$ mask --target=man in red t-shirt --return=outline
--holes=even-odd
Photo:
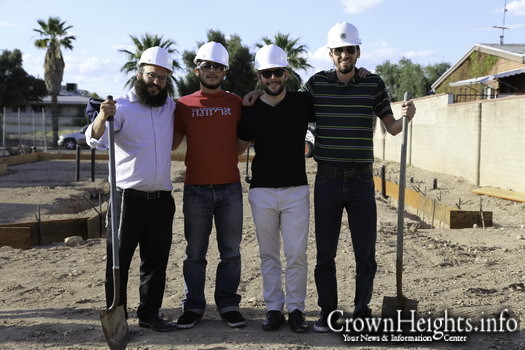
[[[206,267],[206,255],[213,222],[215,222],[220,259],[217,269],[214,295],[218,311],[224,321],[231,327],[241,327],[245,325],[245,321],[239,310],[240,296],[237,292],[241,270],[240,245],[242,230],[243,213],[242,190],[238,168],[237,143],[237,125],[241,117],[242,101],[240,97],[220,89],[228,67],[228,53],[222,44],[214,42],[209,42],[200,47],[194,60],[196,65],[195,74],[199,77],[201,90],[178,99],[176,106],[173,149],[177,148],[185,137],[187,145],[185,162],[186,172],[183,199],[184,228],[187,244],[183,270],[186,294],[183,303],[183,313],[177,321],[177,327],[184,329],[191,328],[202,319],[206,304],[204,291]]]

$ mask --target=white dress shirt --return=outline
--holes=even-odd
[[[144,191],[170,191],[173,189],[170,175],[171,169],[171,149],[173,137],[173,130],[175,103],[170,97],[162,107],[149,107],[140,103],[133,87],[126,96],[116,99],[116,113],[114,117],[116,178],[116,186],[125,189],[134,189]],[[109,125],[106,121],[106,130],[99,140],[92,138],[92,130],[93,124],[89,125],[85,133],[88,145],[99,150],[108,150],[108,139]]]

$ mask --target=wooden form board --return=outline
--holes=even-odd
[[[21,227],[3,226],[5,227],[0,227],[0,246],[10,246],[14,248],[25,249],[29,249],[38,244],[38,239],[37,232],[30,227],[27,226]]]
[[[480,188],[471,190],[471,192],[481,195],[486,195],[519,202],[525,202],[525,193],[517,192],[489,187]]]
[[[40,245],[46,245],[57,242],[61,242],[66,238],[72,236],[80,236],[84,239],[101,237],[103,225],[103,217],[97,216],[90,218],[83,218],[41,221],[40,223],[34,222],[17,223],[0,225],[0,246],[10,246],[14,248],[27,249]]]
[[[432,225],[432,227],[441,226],[452,229],[471,228],[475,224],[479,226],[492,226],[492,212],[488,211],[471,211],[457,210],[453,207],[447,205],[435,199],[429,198],[416,191],[405,188],[405,205],[412,208],[412,211],[424,221]],[[397,200],[399,195],[399,186],[393,182],[385,181],[386,195]],[[382,185],[382,181],[380,177],[374,176],[374,180],[376,191],[381,191]],[[408,208],[404,208],[408,211]]]

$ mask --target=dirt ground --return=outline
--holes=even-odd
[[[525,228],[525,204],[483,196],[483,209],[493,212],[494,227],[461,229],[432,229],[413,215],[407,215],[404,257],[404,293],[408,298],[418,300],[418,317],[439,316],[447,310],[465,318],[498,317],[501,310],[507,307],[512,317],[500,322],[517,331],[511,332],[468,332],[466,341],[417,341],[388,339],[384,341],[355,341],[336,333],[318,334],[311,329],[305,334],[294,334],[286,325],[276,332],[264,332],[260,326],[265,313],[262,297],[257,240],[247,198],[248,185],[244,182],[244,230],[241,250],[242,254],[241,309],[247,320],[247,327],[233,330],[220,320],[213,303],[213,287],[218,256],[215,242],[209,248],[206,291],[209,304],[203,321],[192,329],[161,333],[138,327],[135,307],[138,303],[138,258],[131,267],[129,293],[130,317],[128,321],[131,335],[127,349],[279,349],[335,349],[348,347],[366,349],[525,349],[525,332],[521,321],[525,307]],[[100,324],[99,313],[105,306],[103,281],[105,261],[105,242],[102,238],[89,240],[79,247],[71,248],[61,243],[24,250],[0,246],[0,349],[62,349],[79,350],[106,349],[107,345]],[[0,223],[33,221],[39,210],[42,220],[96,215],[94,207],[98,209],[98,195],[107,200],[107,166],[105,162],[96,162],[96,182],[90,182],[89,163],[82,163],[80,182],[75,181],[75,162],[62,160],[10,166],[7,175],[0,175]],[[395,296],[396,211],[378,194],[378,236],[377,251],[378,271],[371,305],[373,316],[380,317],[384,296]],[[172,169],[174,184],[173,194],[177,206],[166,292],[162,311],[167,318],[175,321],[181,313],[180,303],[183,297],[182,263],[185,245],[183,233],[182,200],[182,181],[183,163],[174,161]],[[475,186],[460,178],[408,167],[409,186],[417,187],[429,196],[436,196],[449,205],[460,205],[462,209],[479,210],[480,197],[469,192]],[[344,222],[339,248],[337,264],[338,269],[340,308],[352,312],[355,267],[348,227]],[[306,315],[311,328],[318,315],[313,271],[315,264],[315,247],[312,204],[312,215],[309,243],[309,264]],[[307,169],[311,187],[315,176],[315,161],[307,158]],[[397,179],[397,163],[387,163],[388,178]],[[432,190],[432,180],[438,178],[438,189]],[[245,164],[239,163],[239,168],[244,174]]]

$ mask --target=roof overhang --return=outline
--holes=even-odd
[[[518,68],[520,69],[515,69],[491,75],[463,80],[450,83],[449,82],[449,86],[453,87],[470,85],[479,83],[484,84],[490,81],[514,75],[521,74],[525,73],[525,68]]]

